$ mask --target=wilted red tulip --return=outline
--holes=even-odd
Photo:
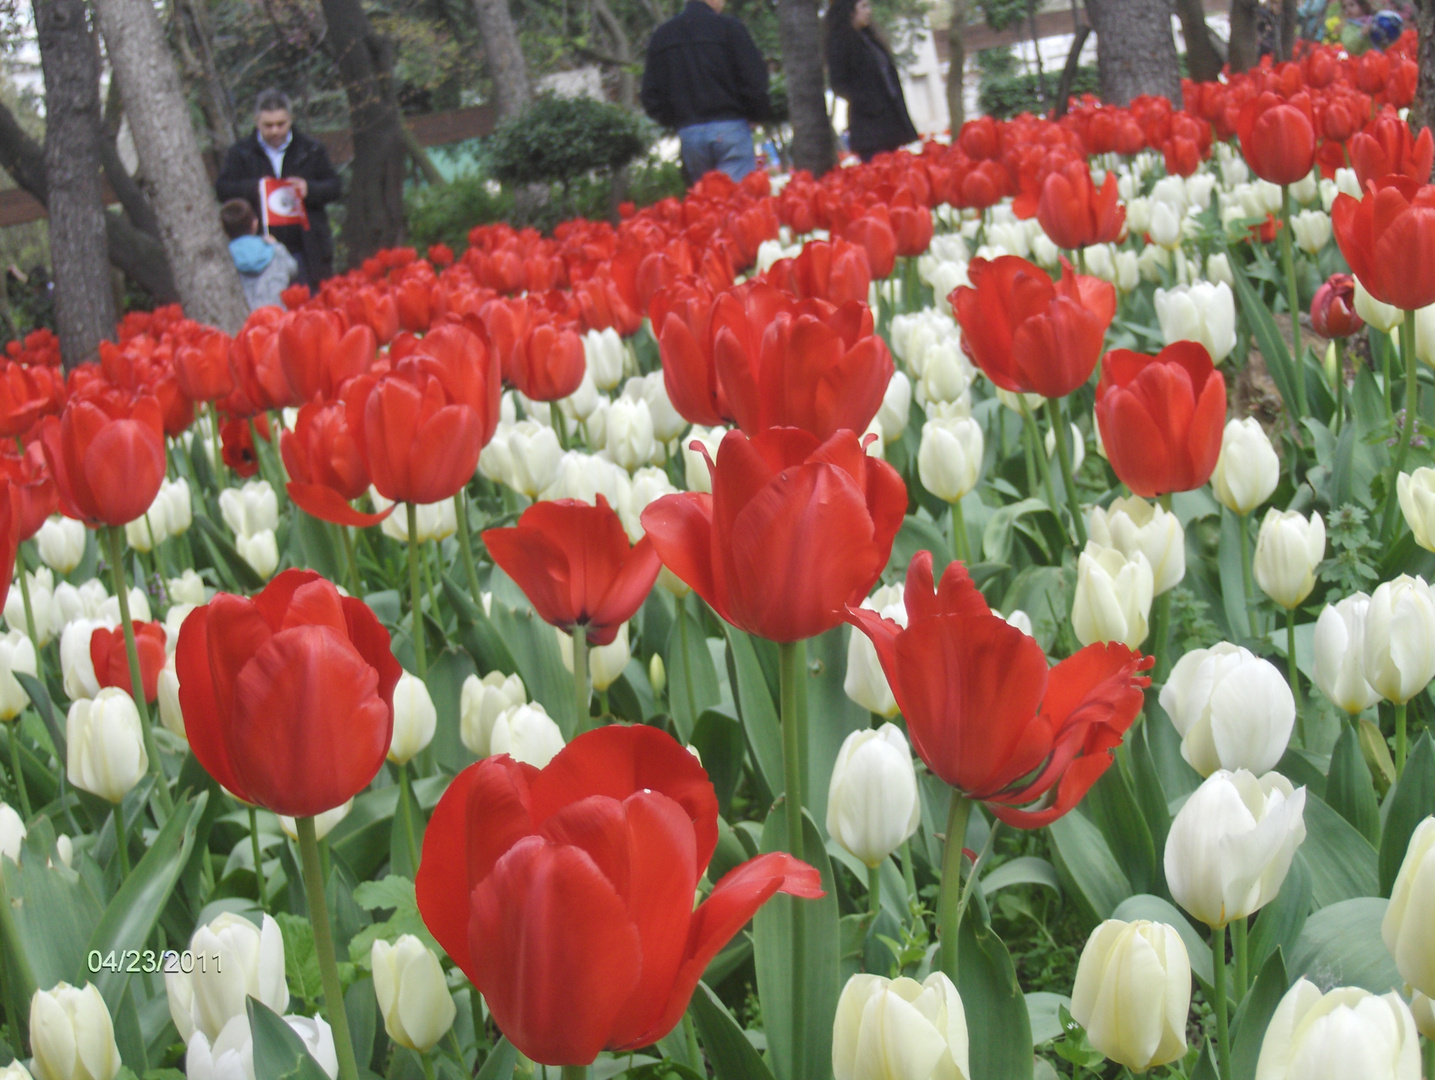
[[[235,797],[291,817],[307,817],[341,805],[366,787],[382,766],[392,739],[393,691],[402,671],[391,651],[389,634],[364,601],[341,596],[332,584],[312,571],[285,570],[252,599],[222,593],[190,614],[182,625],[176,655],[180,702],[190,748],[206,771]]]
[[[1112,350],[1104,358],[1094,406],[1103,444],[1115,473],[1136,494],[1146,498],[1198,488],[1207,483],[1218,459],[1226,416],[1226,389],[1223,376],[1213,366],[1206,348],[1193,341],[1177,341],[1153,357],[1126,350]]]
[[[1333,230],[1341,252],[1355,276],[1375,299],[1411,312],[1435,303],[1435,187],[1404,176],[1387,176],[1371,183],[1360,201],[1342,192],[1336,197],[1331,213]]]
[[[280,450],[289,479],[286,490],[296,504],[312,516],[341,525],[363,527],[381,522],[398,506],[397,502],[381,513],[367,514],[354,509],[349,503],[369,490],[370,478],[350,427],[344,402],[323,403],[315,401],[300,408],[293,430],[281,433]]]
[[[130,397],[116,392],[88,398],[72,398],[60,417],[46,416],[39,435],[48,467],[57,487],[62,513],[92,525],[123,525],[143,515],[154,500],[166,473],[162,414],[157,400],[151,396]]]
[[[708,962],[777,891],[808,899],[823,895],[818,871],[784,853],[763,854],[728,871],[696,908],[693,898],[718,842],[718,804],[703,766],[668,734],[651,727],[613,725],[579,735],[541,771],[500,754],[461,771],[440,799],[427,829],[415,887],[420,911],[433,936],[478,989],[504,1035],[529,1059],[551,1065],[588,1064],[605,1048],[619,1053],[654,1043],[677,1025]]]
[[[983,801],[1002,822],[1021,828],[1041,828],[1070,811],[1112,763],[1114,751],[1142,707],[1147,678],[1139,674],[1155,661],[1119,644],[1092,644],[1051,668],[1039,643],[992,612],[960,562],[951,562],[935,587],[930,552],[919,552],[910,563],[905,589],[906,627],[859,606],[848,607],[849,621],[871,639],[905,721],[914,750],[936,776],[968,798]]]
[[[1098,243],[1111,243],[1120,238],[1125,223],[1125,208],[1120,204],[1115,171],[1109,172],[1099,190],[1092,183],[1088,166],[1082,162],[1069,164],[1049,174],[1044,181],[1036,216],[1047,236],[1061,249],[1079,249]]]
[[[1344,338],[1356,333],[1364,326],[1364,322],[1354,309],[1354,278],[1348,274],[1335,274],[1319,287],[1313,299],[1310,312],[1313,329],[1322,336],[1328,338]]]
[[[1308,176],[1314,166],[1316,147],[1315,133],[1306,96],[1301,93],[1288,102],[1269,90],[1249,100],[1242,108],[1237,123],[1242,153],[1254,173],[1269,182],[1284,185],[1292,184]]]
[[[708,602],[723,619],[742,630],[779,642],[803,640],[840,624],[846,603],[861,601],[880,575],[907,509],[907,492],[899,474],[884,462],[866,456],[857,435],[844,429],[822,442],[806,431],[775,427],[750,438],[737,430],[724,436],[712,471],[712,494],[688,493],[666,496],[649,505],[642,515],[642,525],[663,563]]]
[[[631,545],[619,517],[600,493],[595,505],[572,499],[536,502],[524,511],[515,527],[487,530],[482,537],[494,561],[522,589],[542,619],[570,634],[580,625],[590,646],[611,644],[621,626],[631,619],[646,599],[660,570],[660,562],[647,536]]]
[[[1062,277],[1054,284],[1044,269],[1016,256],[1003,256],[993,260],[973,259],[968,269],[972,286],[957,287],[949,298],[962,330],[962,349],[996,385],[1013,392],[1038,393],[1048,398],[1062,397],[1086,382],[1099,360],[1106,330],[1116,310],[1115,287],[1099,278],[1075,274],[1064,259]]]
[[[132,695],[132,679],[123,627],[112,628],[98,627],[93,631],[90,641],[90,655],[98,685],[102,688],[113,687]],[[142,688],[147,703],[156,701],[158,677],[166,662],[166,635],[163,625],[158,622],[133,622],[133,626],[141,674]]]
[[[177,348],[174,359],[174,370],[180,389],[190,401],[198,403],[213,401],[226,396],[235,388],[229,361],[231,339],[216,330],[200,335],[197,339]]]
[[[1362,187],[1369,182],[1378,180],[1389,174],[1401,174],[1422,183],[1428,182],[1435,159],[1435,143],[1428,128],[1422,128],[1418,138],[1412,137],[1410,126],[1392,110],[1387,109],[1368,124],[1364,130],[1353,135],[1347,144],[1350,162]]]

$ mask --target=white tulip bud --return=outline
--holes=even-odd
[[[197,572],[192,569],[186,569],[176,578],[166,580],[166,591],[172,604],[184,604],[194,606],[204,605],[208,600],[208,591],[203,580]]]
[[[540,497],[545,500],[565,498],[577,499],[592,504],[596,503],[596,496],[601,493],[620,517],[630,508],[632,481],[626,470],[605,457],[570,450],[561,457],[556,481]]]
[[[1129,557],[1116,548],[1089,542],[1078,560],[1078,577],[1072,615],[1072,628],[1083,646],[1100,641],[1122,643],[1133,649],[1138,648],[1147,636],[1149,614],[1154,592],[1154,578],[1150,563],[1142,552],[1136,551]]]
[[[213,1042],[202,1032],[196,1032],[188,1042],[185,1064],[186,1080],[256,1080],[253,1058],[252,1035],[246,1014],[241,1013],[230,1020]],[[292,1015],[283,1017],[284,1021],[300,1039],[306,1051],[331,1080],[338,1080],[338,1061],[332,1030],[321,1016],[308,1017]]]
[[[266,529],[251,535],[236,535],[234,545],[237,552],[261,578],[268,579],[274,574],[278,567],[279,559],[276,534],[273,530]]]
[[[562,452],[557,435],[551,427],[546,427],[530,420],[524,420],[514,425],[507,433],[506,446],[509,457],[509,467],[504,482],[520,493],[532,499],[549,486],[555,478]]]
[[[898,727],[888,722],[878,729],[854,731],[844,740],[835,763],[829,789],[826,825],[829,834],[836,842],[870,868],[877,867],[914,833],[922,817],[915,772],[907,740]]]
[[[621,338],[614,329],[609,328],[599,331],[589,331],[583,337],[586,365],[596,387],[605,391],[613,390],[622,379],[626,355]]]
[[[1178,932],[1167,924],[1145,921],[1125,922],[1114,919],[1101,923],[1091,935],[1081,955],[1072,992],[1071,1016],[1084,1027],[1089,1044],[1108,1058],[1139,1073],[1181,1059],[1187,1051],[1186,1027],[1191,995],[1190,957]]]
[[[1356,987],[1339,987],[1323,995],[1317,986],[1301,977],[1280,1001],[1267,1027],[1256,1067],[1255,1080],[1348,1080],[1357,1076],[1364,1080],[1421,1080],[1419,1039],[1410,1010],[1394,991],[1381,997]]]
[[[81,699],[73,702],[68,713],[66,731],[67,753],[67,776],[71,783],[112,803],[119,803],[144,775],[149,765],[139,715],[133,700],[125,691],[111,687],[99,691],[93,700]]]
[[[1265,431],[1254,417],[1229,420],[1224,429],[1220,454],[1211,478],[1212,488],[1216,498],[1226,508],[1239,515],[1248,514],[1270,497],[1279,481],[1280,460]]]
[[[921,983],[906,977],[893,980],[870,974],[853,975],[847,982],[837,1004],[833,1034],[832,1065],[835,1080],[971,1080],[968,1031],[963,1002],[954,984],[942,972],[934,972]]]
[[[451,498],[432,504],[421,504],[416,507],[416,539],[420,543],[436,540],[440,541],[455,534],[457,527],[456,512]],[[380,527],[383,534],[402,544],[409,542],[406,506],[400,506],[398,510],[386,517]],[[377,511],[381,512],[394,504],[382,496],[371,485],[370,496]]]
[[[1358,176],[1353,168],[1341,167],[1336,170],[1334,181],[1338,192],[1347,194],[1358,200],[1362,199],[1365,193],[1360,183]]]
[[[387,759],[401,766],[405,765],[431,742],[435,733],[437,720],[436,709],[426,684],[415,675],[404,671],[395,687],[393,697],[393,733]]]
[[[1422,820],[1412,834],[1404,859],[1396,878],[1382,924],[1382,937],[1401,975],[1410,986],[1429,997],[1435,995],[1435,815]]]
[[[655,439],[651,414],[645,401],[620,398],[610,408],[607,420],[605,450],[613,461],[630,472],[652,460],[657,444]]]
[[[42,567],[34,571],[27,571],[25,577],[29,592],[36,639],[41,647],[49,643],[63,627],[65,621],[54,597],[53,574],[49,568]],[[24,596],[18,577],[13,582],[4,604],[4,617],[9,627],[29,634],[29,624],[26,617]]]
[[[1068,450],[1071,455],[1070,466],[1074,475],[1078,472],[1084,462],[1086,451],[1084,438],[1078,425],[1073,422],[1070,426],[1070,434],[1068,444]],[[1049,460],[1056,460],[1057,452],[1054,428],[1049,428],[1046,432],[1044,439],[1045,452]]]
[[[1295,721],[1296,709],[1293,693],[1276,666],[1231,643],[1221,643],[1211,648],[1191,651],[1178,660],[1160,694],[1160,703],[1182,737],[1181,754],[1203,777],[1222,769],[1233,771],[1241,768],[1260,775],[1274,768],[1286,750]]]
[[[247,999],[252,996],[280,1015],[288,1008],[289,996],[285,972],[284,940],[279,924],[265,913],[259,925],[238,914],[226,912],[196,930],[189,945],[196,962],[191,973],[176,970],[165,973],[165,985],[172,1020],[186,1042],[196,1030],[214,1041],[233,1018],[246,1016]]]
[[[506,676],[494,670],[481,679],[476,675],[469,675],[463,683],[460,699],[460,737],[466,748],[478,757],[489,757],[489,744],[493,725],[498,716],[508,708],[523,704],[528,700],[522,680],[515,674]]]
[[[58,574],[67,575],[77,567],[84,557],[87,540],[86,529],[83,522],[56,515],[49,518],[40,528],[35,537],[40,556],[45,565]]]
[[[969,364],[955,341],[939,341],[931,345],[926,351],[923,368],[917,388],[917,396],[922,403],[935,402],[951,402],[959,399],[968,391],[973,375]]]
[[[1365,626],[1371,598],[1363,593],[1355,593],[1332,605],[1326,606],[1317,620],[1314,633],[1314,650],[1313,681],[1334,705],[1352,715],[1357,714],[1377,703],[1381,696],[1367,681],[1364,668]]]
[[[1153,595],[1159,595],[1178,585],[1185,576],[1185,541],[1184,532],[1176,516],[1159,505],[1136,496],[1115,498],[1108,508],[1093,507],[1089,519],[1089,535],[1092,542],[1104,547],[1114,547],[1129,559],[1138,552],[1145,556],[1152,569],[1153,581]]]
[[[1332,225],[1329,215],[1321,210],[1312,209],[1300,211],[1291,218],[1291,224],[1296,245],[1303,251],[1311,255],[1317,255],[1330,240],[1332,233]]]
[[[111,624],[87,618],[80,618],[69,623],[62,633],[60,643],[60,656],[63,684],[66,695],[73,701],[95,697],[100,688],[94,670],[90,650],[90,643],[93,632],[100,628],[108,628]]]
[[[514,425],[501,422],[489,442],[482,448],[478,462],[478,472],[492,482],[512,486],[512,462],[507,441],[508,435]],[[543,427],[535,423],[535,428]],[[558,439],[554,436],[555,444]]]
[[[1259,778],[1247,771],[1216,771],[1187,800],[1172,821],[1164,853],[1164,868],[1172,897],[1193,917],[1215,928],[1256,912],[1276,896],[1306,832],[1303,817],[1306,788],[1293,789],[1289,781],[1273,771]]]
[[[181,477],[172,481],[167,479],[163,481],[155,504],[162,506],[165,514],[165,529],[168,536],[173,537],[181,535],[192,526],[193,510],[190,489],[186,479]]]
[[[934,495],[950,503],[958,501],[973,489],[980,479],[984,450],[984,439],[980,424],[968,417],[944,420],[930,419],[923,425],[918,456],[918,473],[923,486]]]
[[[650,659],[648,671],[650,684],[655,696],[661,697],[667,685],[667,679],[666,666],[660,653],[655,652]]]
[[[1145,246],[1137,256],[1137,268],[1140,278],[1145,281],[1155,283],[1161,282],[1165,273],[1170,271],[1172,265],[1171,252],[1153,243]]]
[[[1435,675],[1435,595],[1423,578],[1402,575],[1394,580],[1380,584],[1372,595],[1366,614],[1363,658],[1365,678],[1372,688],[1389,701],[1401,705],[1421,692]]]
[[[166,506],[157,496],[148,511],[142,516],[127,523],[124,528],[127,545],[137,551],[148,553],[168,539]]]
[[[564,746],[561,731],[539,703],[534,702],[508,708],[495,719],[489,741],[490,755],[507,754],[516,759],[542,769]]]
[[[1435,367],[1435,303],[1414,311],[1414,341],[1416,358],[1425,365]]]
[[[689,428],[689,422],[677,412],[668,396],[663,372],[656,371],[646,375],[631,377],[624,385],[623,397],[634,400],[643,400],[647,405],[652,421],[654,435],[658,442],[665,444],[677,437]]]
[[[1029,615],[1021,609],[1014,609],[1010,614],[1006,616],[1004,621],[1028,636],[1033,636],[1033,625]]]
[[[62,982],[49,991],[37,990],[31,1000],[29,1031],[34,1066],[39,1080],[114,1080],[121,1067],[121,1058],[115,1039],[112,1019],[105,1002],[97,987],[88,982],[82,990]]]
[[[278,510],[276,493],[267,481],[260,479],[251,479],[239,488],[225,488],[219,495],[220,510],[224,521],[236,538],[252,536],[263,531],[273,531],[278,525]]]
[[[641,515],[650,504],[667,495],[676,493],[677,489],[662,469],[652,466],[646,466],[633,473],[630,500],[627,506],[620,514],[624,528],[631,542],[637,543],[645,534],[641,524]]]
[[[29,696],[14,676],[19,673],[34,677],[37,672],[35,649],[33,643],[23,631],[13,629],[0,638],[0,721],[11,721],[16,719],[29,703]],[[12,731],[10,738],[16,737]]]
[[[34,1080],[33,1076],[19,1060],[15,1060],[8,1065],[0,1067],[0,1080]]]
[[[1411,1012],[1418,1030],[1426,1039],[1435,1041],[1435,1002],[1429,997],[1418,991],[1414,991],[1410,1005]],[[1,1075],[0,1080],[5,1080]]]
[[[899,710],[871,640],[864,634],[855,630],[850,634],[846,670],[843,684],[846,695],[858,705],[889,720],[895,718]],[[881,587],[862,603],[862,607],[875,611],[905,627],[907,623],[907,614],[901,585],[890,585]]]
[[[448,1032],[455,1018],[456,1009],[437,956],[414,935],[404,934],[392,944],[383,940],[375,940],[370,951],[376,999],[388,1034],[395,1043],[424,1054]]]
[[[1160,200],[1154,200],[1151,205],[1150,221],[1146,230],[1154,244],[1171,251],[1179,246],[1182,238],[1181,214],[1167,202]]]
[[[1236,344],[1236,317],[1233,291],[1228,284],[1199,281],[1192,284],[1177,286],[1170,290],[1157,288],[1154,301],[1163,338],[1168,345],[1180,340],[1193,340],[1205,346],[1214,364],[1220,364],[1233,350]]]
[[[187,735],[179,699],[179,684],[175,656],[171,651],[157,679],[157,701],[160,719],[164,728],[187,743]]]
[[[165,632],[165,646],[167,656],[173,656],[178,644],[178,640],[185,620],[193,611],[197,605],[185,603],[173,604],[166,613],[163,625]]]
[[[0,858],[7,858],[16,863],[20,862],[23,842],[28,834],[26,827],[18,812],[6,802],[0,801]]]
[[[1415,470],[1414,474],[1402,472],[1397,476],[1397,492],[1400,508],[1417,544],[1427,550],[1435,551],[1435,469],[1424,467]]]
[[[910,379],[902,371],[895,371],[889,382],[876,418],[881,427],[882,439],[885,443],[890,443],[901,437],[908,423],[913,390]]]
[[[622,674],[631,656],[628,630],[626,622],[620,628],[615,638],[611,643],[601,646],[590,646],[587,654],[590,680],[594,691],[606,691]],[[559,629],[555,628],[558,639],[559,651],[565,667],[571,673],[573,669],[573,650],[572,637]]]
[[[76,586],[64,581],[54,587],[54,599],[59,615],[59,623],[61,627],[79,618],[100,619],[110,598],[103,582],[97,579],[91,579]],[[114,619],[118,619],[117,610]]]
[[[1234,288],[1234,276],[1231,269],[1228,256],[1223,252],[1217,252],[1208,257],[1205,267],[1205,275],[1208,280],[1216,284]]]
[[[688,490],[694,492],[711,493],[711,477],[708,462],[709,457],[715,464],[721,442],[728,429],[720,427],[708,428],[694,426],[682,440],[685,481]],[[707,452],[706,458],[701,451],[691,448],[698,443]]]
[[[129,591],[128,597],[131,621],[146,622],[153,620],[146,591],[138,586],[132,586]],[[98,609],[98,613],[95,617],[105,622],[112,627],[120,624],[119,602],[117,597],[105,596]],[[82,593],[86,587],[82,586]]]
[[[1282,608],[1294,609],[1311,593],[1315,583],[1315,571],[1324,557],[1326,537],[1323,521],[1319,513],[1313,512],[1309,518],[1292,511],[1283,512],[1271,507],[1260,526],[1254,558],[1254,574],[1256,582],[1265,593]]]

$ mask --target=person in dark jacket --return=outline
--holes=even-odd
[[[739,181],[757,168],[750,125],[770,118],[767,66],[759,50],[740,20],[721,14],[726,0],[689,0],[681,13],[656,28],[649,42],[641,92],[643,108],[654,121],[679,133],[683,165],[691,182],[716,168]]]
[[[256,128],[253,136],[239,139],[227,152],[215,186],[221,201],[243,198],[259,213],[258,180],[268,177],[293,178],[306,207],[310,228],[295,225],[272,227],[270,233],[294,256],[299,266],[298,282],[316,287],[333,274],[334,246],[325,206],[342,195],[342,181],[335,172],[323,144],[293,128],[290,101],[282,91],[263,90],[256,102]]]
[[[849,142],[852,150],[866,162],[879,153],[894,150],[918,138],[907,109],[896,65],[890,48],[882,34],[873,24],[870,0],[832,0],[826,19],[827,60],[831,85],[835,93],[847,100],[849,117]]]

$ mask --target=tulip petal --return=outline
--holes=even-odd
[[[177,672],[180,682],[179,695],[186,736],[191,751],[207,773],[230,793],[247,802],[255,801],[240,782],[231,760],[225,735],[228,724],[228,705],[232,698],[222,698],[217,694],[212,673],[208,637],[208,622],[213,606],[202,606],[191,612],[182,625],[175,658]],[[224,711],[219,706],[220,700],[225,702]]]
[[[309,484],[290,481],[286,486],[287,492],[296,505],[315,518],[343,526],[363,528],[379,524],[397,509],[400,503],[393,503],[384,511],[377,513],[365,513],[357,510],[336,490],[321,484]]]

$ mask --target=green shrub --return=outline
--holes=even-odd
[[[620,168],[636,159],[650,145],[652,128],[642,117],[623,107],[585,97],[567,98],[545,95],[537,98],[520,113],[497,126],[485,148],[491,175],[507,184],[560,183],[565,185],[590,172]]]
[[[1039,113],[1043,112],[1043,104],[1037,93],[1037,76],[1032,73],[983,78],[979,91],[979,104],[983,113],[1002,119],[1009,118],[1024,112]],[[1075,96],[1098,91],[1099,83],[1096,66],[1084,66],[1077,69],[1069,91]],[[1049,108],[1060,80],[1061,70],[1047,71],[1044,83],[1046,90],[1046,107]]]
[[[443,242],[459,253],[467,246],[467,235],[474,226],[509,219],[512,215],[514,200],[506,189],[493,190],[498,186],[481,173],[458,174],[448,185],[413,187],[405,195],[408,242],[422,252],[431,244]]]

